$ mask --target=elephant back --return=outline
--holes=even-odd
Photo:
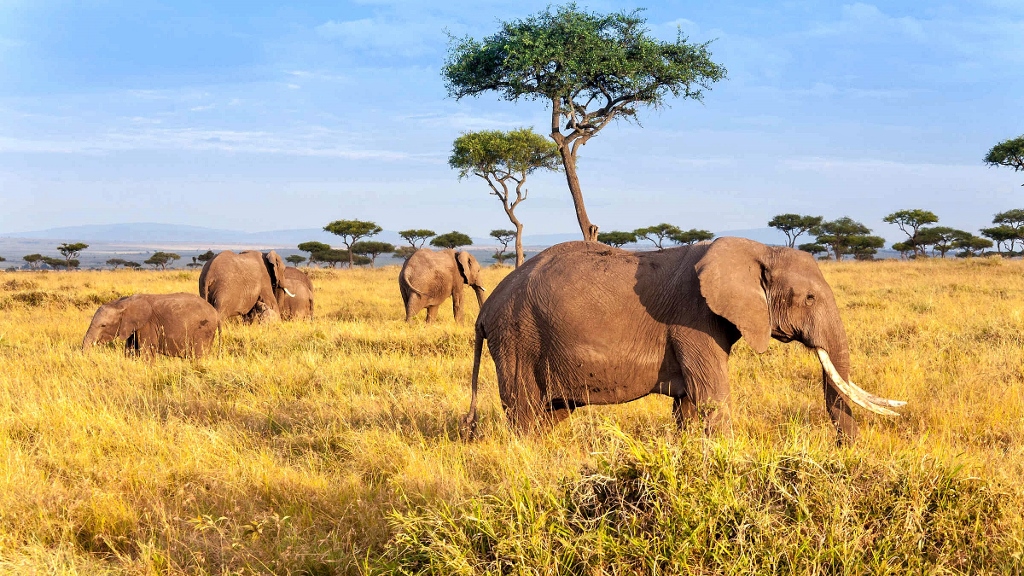
[[[438,252],[424,248],[420,248],[404,264],[400,274],[400,281],[412,291],[424,296],[440,296],[451,293],[454,277],[458,275],[454,251],[449,249]]]

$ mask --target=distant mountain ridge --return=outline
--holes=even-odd
[[[290,248],[307,241],[318,241],[334,245],[339,243],[339,238],[318,228],[292,229],[258,232],[250,232],[185,225],[158,223],[120,223],[118,224],[71,226],[19,233],[0,233],[0,238],[21,239],[43,239],[64,242],[78,241],[135,244],[183,243],[194,244],[208,243]],[[784,244],[786,238],[778,231],[771,228],[722,231],[716,236],[736,236],[748,238],[769,244]],[[553,234],[525,234],[524,245],[532,247],[544,247],[563,242],[581,239],[579,233],[557,233]],[[396,231],[385,230],[373,239],[398,244],[405,244]],[[491,237],[473,237],[474,245],[489,246],[498,244]]]

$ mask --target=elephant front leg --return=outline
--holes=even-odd
[[[457,324],[462,324],[464,319],[463,315],[462,296],[462,290],[456,290],[452,292],[453,311],[454,317]]]
[[[706,434],[711,435],[722,434],[731,435],[732,431],[730,400],[730,388],[728,378],[728,353],[709,335],[694,330],[672,338],[673,348],[686,384],[686,395],[675,399],[673,409],[677,422],[685,422],[698,417],[703,422]]]

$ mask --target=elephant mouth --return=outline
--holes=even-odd
[[[852,382],[844,380],[835,367],[826,351],[820,348],[815,348],[818,358],[825,372],[835,388],[849,401],[871,412],[883,415],[898,417],[899,413],[888,409],[907,405],[906,401],[892,400],[876,396],[864,390]]]

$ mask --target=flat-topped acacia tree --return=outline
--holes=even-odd
[[[997,144],[989,150],[983,161],[990,166],[1004,166],[1013,168],[1016,171],[1024,171],[1024,134],[1016,138],[1006,140]]]
[[[522,242],[523,225],[515,214],[515,209],[529,195],[525,185],[528,175],[538,170],[559,170],[559,152],[557,146],[526,127],[512,131],[488,130],[463,134],[454,141],[449,166],[459,171],[459,180],[473,174],[486,181],[492,192],[501,202],[509,220],[515,227],[516,268],[524,262],[524,252]],[[515,183],[513,199],[510,187],[511,183]]]
[[[332,233],[341,237],[344,244],[348,252],[348,268],[351,269],[355,262],[355,255],[352,251],[352,245],[362,238],[374,236],[384,230],[375,223],[370,221],[350,220],[338,220],[330,223],[324,227],[325,231]]]
[[[603,14],[587,12],[571,3],[554,9],[549,8],[523,19],[502,23],[498,32],[479,41],[469,37],[452,40],[442,73],[449,95],[457,99],[495,91],[505,100],[543,100],[551,106],[551,137],[557,146],[584,240],[597,241],[598,228],[588,217],[576,168],[579,149],[614,119],[636,120],[640,107],[664,107],[669,96],[701,101],[703,91],[726,76],[726,69],[711,60],[706,44],[691,44],[679,33],[675,42],[664,42],[650,36],[638,11]]]

